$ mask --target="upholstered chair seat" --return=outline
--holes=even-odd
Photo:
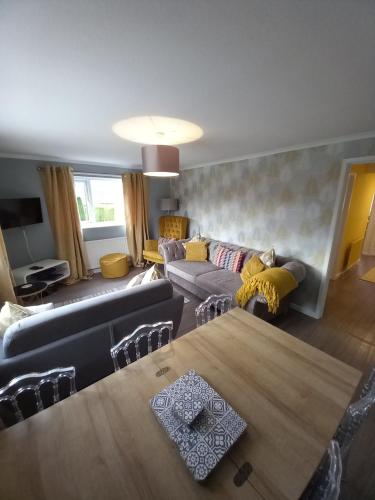
[[[161,216],[159,220],[159,237],[168,238],[178,240],[185,239],[186,237],[188,217],[169,215],[167,216]],[[164,263],[163,257],[158,250],[158,240],[146,240],[143,255],[145,261],[162,264]]]

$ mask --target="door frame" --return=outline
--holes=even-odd
[[[342,235],[349,207],[351,194],[350,177],[351,170],[353,165],[367,163],[375,163],[375,155],[369,156],[350,158],[342,160],[340,168],[340,175],[337,190],[331,225],[328,237],[328,242],[323,267],[321,284],[320,286],[316,311],[316,317],[320,319],[323,315],[329,286],[335,263],[337,258]]]

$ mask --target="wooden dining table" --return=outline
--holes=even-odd
[[[79,499],[95,500],[114,499],[262,499],[298,499],[316,470],[361,378],[360,372],[241,309],[236,308],[55,405],[0,433],[0,498],[4,500]],[[194,480],[174,445],[156,419],[149,406],[150,398],[190,369],[195,369],[247,422],[248,428],[205,481],[200,483]]]

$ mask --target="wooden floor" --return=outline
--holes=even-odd
[[[293,310],[289,311],[287,316],[277,319],[274,324],[285,331],[302,340],[362,371],[366,376],[375,364],[375,284],[359,279],[362,275],[375,266],[375,257],[363,257],[361,262],[337,280],[331,282],[326,307],[323,318],[319,320],[315,320]],[[361,430],[353,446],[346,469],[340,500],[375,500],[375,494],[375,410],[374,408]],[[200,301],[184,290],[178,289],[186,296],[190,298],[190,302],[185,305],[179,335],[182,335],[195,327],[194,309]]]

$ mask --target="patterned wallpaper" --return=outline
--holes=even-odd
[[[328,238],[337,191],[341,159],[375,154],[375,138],[370,138],[276,154],[259,158],[185,170],[172,184],[172,190],[180,202],[178,214],[188,216],[190,220],[190,236],[199,230],[205,236],[261,250],[273,246],[278,254],[300,260],[307,266],[307,278],[296,293],[294,302],[311,311],[315,311],[317,302]]]

